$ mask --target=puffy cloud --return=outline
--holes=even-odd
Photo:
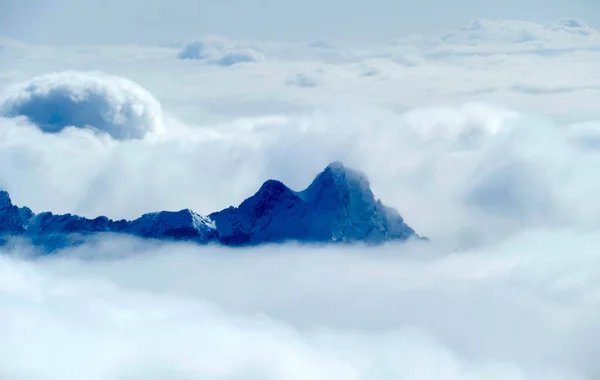
[[[80,72],[61,72],[39,76],[9,89],[0,106],[0,111],[4,117],[24,117],[47,133],[57,133],[68,127],[87,128],[106,133],[116,139],[137,139],[145,137],[147,134],[160,132],[163,127],[163,117],[161,105],[148,91],[128,79],[96,73]]]
[[[264,55],[256,50],[248,48],[243,48],[228,40],[220,37],[206,37],[202,39],[189,42],[182,48],[178,54],[178,58],[183,60],[187,59],[198,60],[202,60],[208,63],[223,66],[232,66],[241,63],[258,62],[264,60]]]
[[[250,49],[245,49],[243,50],[235,50],[226,52],[217,60],[217,64],[221,66],[230,66],[234,65],[238,63],[249,62],[256,62],[264,60],[264,56],[260,53]]]
[[[198,41],[192,41],[185,45],[179,53],[178,56],[179,59],[198,59],[196,60],[208,58],[206,51],[205,43]]]

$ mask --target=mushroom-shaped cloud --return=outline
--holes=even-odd
[[[14,87],[0,103],[0,114],[5,117],[25,117],[43,131],[49,133],[57,133],[67,127],[88,128],[100,132],[104,132],[119,140],[144,138],[147,134],[158,132],[163,128],[163,114],[160,104],[149,92],[139,85],[124,78],[97,73],[81,72],[62,72],[39,76]]]

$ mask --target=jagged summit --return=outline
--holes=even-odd
[[[277,181],[267,181],[254,196],[247,199],[237,208],[232,207],[208,216],[214,221],[220,238],[228,244],[254,244],[292,240],[307,242],[334,242],[338,241],[351,242],[359,241],[372,242],[382,242],[392,240],[405,240],[412,237],[418,237],[395,210],[383,206],[380,201],[375,199],[366,176],[336,161],[327,166],[304,191],[294,192],[282,183]]]
[[[0,190],[0,207],[2,207],[7,202],[12,204],[11,201],[8,191]]]
[[[177,211],[164,211],[146,214],[132,221],[121,220],[115,221],[103,216],[91,219],[69,214],[57,215],[47,212],[35,214],[28,208],[14,206],[7,192],[0,190],[0,236],[22,236],[30,239],[33,243],[52,249],[78,243],[87,235],[98,233],[116,233],[127,234],[148,238],[192,241],[200,243],[217,243],[234,246],[290,241],[327,243],[332,242],[362,242],[377,243],[395,240],[402,241],[412,238],[421,238],[405,222],[397,211],[384,205],[374,197],[365,175],[336,161],[326,167],[305,190],[296,192],[277,180],[267,180],[253,196],[246,199],[237,207],[230,207],[204,217],[188,209]]]
[[[25,233],[25,226],[29,221],[33,213],[27,207],[20,208],[13,205],[8,192],[4,191],[0,191],[0,233],[5,236],[8,235],[19,235]]]
[[[312,195],[324,188],[330,187],[341,188],[345,188],[350,191],[359,192],[366,192],[370,193],[370,185],[366,176],[362,173],[344,166],[341,162],[335,161],[327,166],[322,172],[318,174],[308,188],[304,191],[304,195]]]

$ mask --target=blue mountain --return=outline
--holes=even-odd
[[[190,241],[203,244],[214,243],[232,246],[241,246],[290,241],[313,243],[355,242],[376,243],[391,241],[404,241],[412,238],[421,239],[405,222],[396,210],[385,206],[374,197],[367,178],[361,173],[334,162],[326,167],[305,190],[298,192],[292,190],[279,181],[269,180],[262,185],[256,194],[245,200],[237,207],[231,207],[204,217],[188,209],[177,211],[164,211],[146,214],[135,220],[112,220],[104,216],[91,219],[69,214],[57,215],[47,212],[35,214],[28,208],[13,205],[7,192],[0,190],[0,235],[4,243],[12,237],[20,237],[28,239],[34,244],[50,250],[80,243],[92,234],[107,233],[129,234],[140,237],[165,240]]]

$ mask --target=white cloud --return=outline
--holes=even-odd
[[[232,66],[241,63],[259,62],[264,60],[264,55],[256,50],[253,49],[240,47],[239,45],[221,37],[211,36],[189,42],[182,48],[178,54],[178,58],[184,60],[188,59],[193,60],[201,60],[210,64],[214,64],[220,66]]]
[[[79,128],[92,128],[98,131],[107,133],[116,139],[143,138],[146,134],[160,132],[163,121],[161,106],[153,96],[140,86],[126,79],[97,73],[61,72],[35,77],[8,90],[0,105],[0,111],[4,117],[25,117],[44,132],[53,133],[59,132],[70,125]]]

